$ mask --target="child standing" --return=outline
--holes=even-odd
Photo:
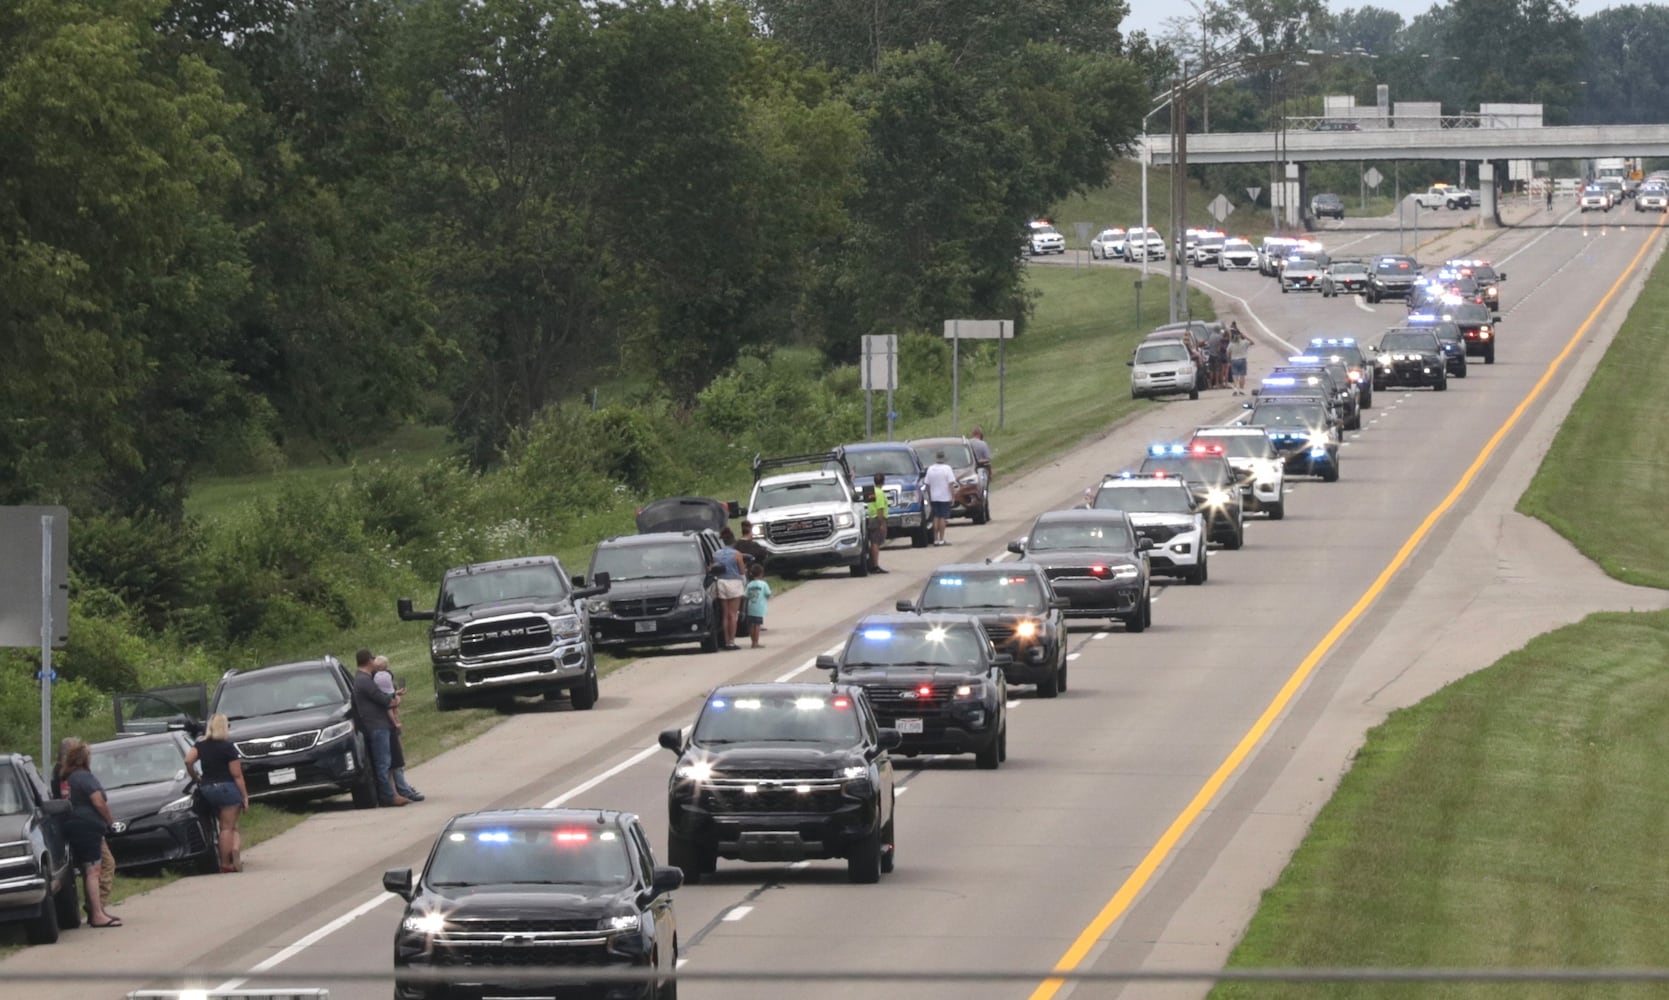
[[[761,648],[760,633],[763,627],[769,599],[772,592],[764,578],[765,574],[764,567],[756,563],[749,570],[749,580],[745,587],[745,605],[748,618],[752,648]]]

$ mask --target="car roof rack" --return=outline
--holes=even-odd
[[[766,458],[759,454],[755,455],[752,461],[753,478],[757,482],[766,471],[799,466],[814,466],[821,470],[831,463],[837,464],[848,482],[852,481],[851,473],[846,461],[843,448],[825,452],[813,453]]]

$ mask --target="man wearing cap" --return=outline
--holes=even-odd
[[[947,544],[944,536],[951,509],[956,478],[955,472],[947,462],[945,452],[939,450],[936,454],[934,463],[929,466],[923,476],[931,509],[934,538],[933,545],[940,546]]]

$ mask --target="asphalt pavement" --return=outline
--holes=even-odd
[[[1047,702],[1020,688],[1010,710],[1009,759],[998,772],[975,771],[971,758],[900,760],[897,870],[875,886],[848,885],[842,862],[755,866],[723,861],[716,876],[676,894],[683,957],[691,970],[1047,969],[1063,959],[1082,969],[1218,967],[1369,728],[1387,713],[1518,646],[1535,634],[1602,608],[1665,607],[1664,595],[1611,582],[1542,526],[1512,513],[1513,504],[1660,247],[1649,218],[1581,219],[1558,210],[1519,229],[1454,231],[1421,251],[1422,262],[1480,250],[1509,273],[1498,364],[1475,364],[1446,391],[1384,390],[1343,447],[1339,483],[1289,479],[1288,517],[1278,524],[1249,519],[1244,550],[1213,553],[1209,584],[1158,589],[1151,630],[1134,636],[1106,623],[1075,626],[1070,691]],[[489,806],[558,804],[635,810],[661,848],[671,755],[655,746],[658,730],[688,723],[710,687],[735,680],[821,679],[809,661],[837,643],[854,617],[910,596],[938,563],[1000,556],[1036,512],[1072,504],[1102,473],[1132,466],[1150,441],[1172,440],[1237,413],[1241,398],[1210,391],[1197,401],[1159,400],[1107,436],[995,489],[991,525],[954,524],[949,549],[888,549],[889,576],[859,580],[829,573],[773,600],[765,650],[654,654],[605,679],[595,711],[532,710],[411,772],[427,803],[366,813],[332,803],[305,824],[248,852],[244,874],[191,878],[122,904],[123,929],[68,932],[59,945],[25,949],[0,964],[0,978],[41,970],[274,970],[295,986],[326,986],[335,1000],[388,996],[388,985],[333,979],[332,973],[388,971],[399,900],[379,890],[382,869],[419,863],[446,816]],[[1255,336],[1254,375],[1315,334],[1373,339],[1403,313],[1402,304],[1281,294],[1270,278],[1211,270],[1194,276]],[[866,985],[872,995],[948,998],[1070,995],[1027,983]],[[7,983],[10,1000],[120,996],[125,984]],[[776,998],[784,985],[690,983],[684,997]],[[1395,250],[1397,233],[1348,232],[1328,244],[1343,253]],[[853,984],[809,978],[794,984],[795,997],[849,997]],[[1141,986],[1128,996],[1200,996],[1205,988]]]

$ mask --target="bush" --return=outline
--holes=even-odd
[[[112,595],[154,633],[162,633],[177,610],[197,603],[202,572],[202,537],[195,522],[171,520],[151,513],[129,518],[109,513],[74,518],[69,558],[74,592],[87,591],[103,594],[97,603]]]

